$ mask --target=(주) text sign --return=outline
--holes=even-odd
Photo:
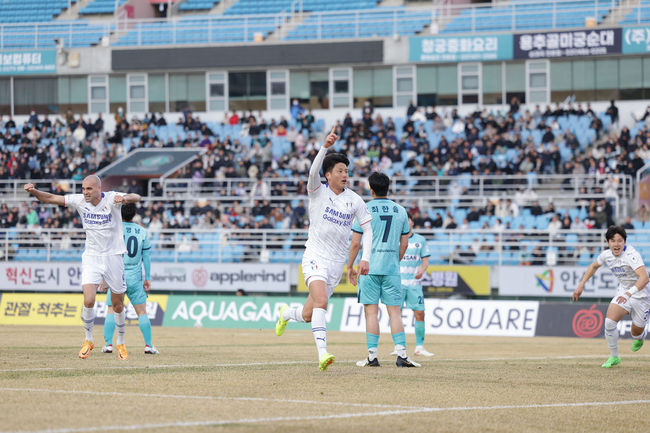
[[[467,36],[442,36],[410,37],[409,42],[409,62],[453,62],[499,60],[509,60],[513,58],[513,36],[509,34],[497,34],[483,35],[479,34]]]

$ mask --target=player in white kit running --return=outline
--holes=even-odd
[[[37,190],[33,184],[26,184],[23,188],[41,202],[61,206],[67,206],[76,209],[82,220],[83,228],[86,233],[85,249],[82,258],[82,287],[84,298],[84,304],[82,311],[85,333],[85,340],[79,353],[79,358],[87,358],[94,347],[93,331],[95,316],[94,306],[97,290],[103,278],[111,288],[111,300],[113,304],[115,322],[118,329],[117,347],[118,359],[126,360],[128,356],[124,343],[125,317],[123,300],[126,289],[124,274],[123,254],[126,250],[123,237],[121,210],[122,204],[138,202],[141,197],[137,194],[124,194],[112,191],[103,193],[101,189],[101,181],[97,175],[90,175],[82,181],[82,194],[57,195]]]
[[[276,335],[282,335],[289,321],[311,322],[313,334],[318,351],[320,371],[325,371],[334,361],[334,355],[327,353],[326,336],[326,312],[329,298],[340,281],[349,250],[352,222],[357,218],[363,230],[363,254],[359,267],[359,273],[364,275],[368,273],[372,241],[371,216],[362,198],[347,187],[349,159],[342,153],[326,153],[338,139],[333,128],[314,160],[311,167],[308,181],[309,209],[309,231],[302,263],[302,268],[309,295],[303,306],[289,308],[286,304],[281,307],[276,325]],[[326,185],[321,183],[320,172],[321,164],[327,181]]]
[[[605,322],[605,336],[611,355],[601,367],[610,368],[621,362],[618,352],[618,335],[617,324],[626,314],[630,314],[632,321],[631,333],[634,340],[632,347],[632,351],[638,351],[643,344],[646,336],[646,327],[650,313],[649,278],[643,261],[639,253],[630,245],[626,245],[626,232],[622,226],[610,226],[605,235],[609,248],[603,251],[594,262],[587,269],[581,281],[575,290],[572,299],[576,300],[581,296],[585,284],[595,273],[600,266],[605,265],[619,281],[618,291],[609,305]]]

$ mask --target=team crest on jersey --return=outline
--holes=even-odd
[[[416,242],[415,244],[415,248],[420,248],[421,246],[419,242]]]
[[[313,260],[311,260],[310,263],[312,271],[314,271],[318,269],[318,267],[317,263]]]

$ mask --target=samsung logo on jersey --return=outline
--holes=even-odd
[[[343,213],[329,207],[329,206],[325,208],[325,213],[328,214],[332,215],[332,216],[344,219],[351,219],[353,214],[349,213]]]

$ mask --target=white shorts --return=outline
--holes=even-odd
[[[321,257],[305,252],[302,261],[302,269],[305,282],[308,287],[311,282],[320,280],[325,282],[327,290],[328,298],[333,294],[335,288],[340,282],[345,264],[345,262],[338,262],[324,259]]]
[[[87,255],[82,255],[82,285],[91,284],[95,284],[99,285],[104,280],[113,293],[121,294],[126,292],[126,284],[124,274],[124,264],[122,255],[99,256]]]
[[[633,324],[644,329],[648,321],[650,314],[650,300],[648,297],[640,298],[631,298],[622,305],[615,302],[620,295],[617,294],[611,301],[610,303],[615,304],[624,309],[630,314]]]

